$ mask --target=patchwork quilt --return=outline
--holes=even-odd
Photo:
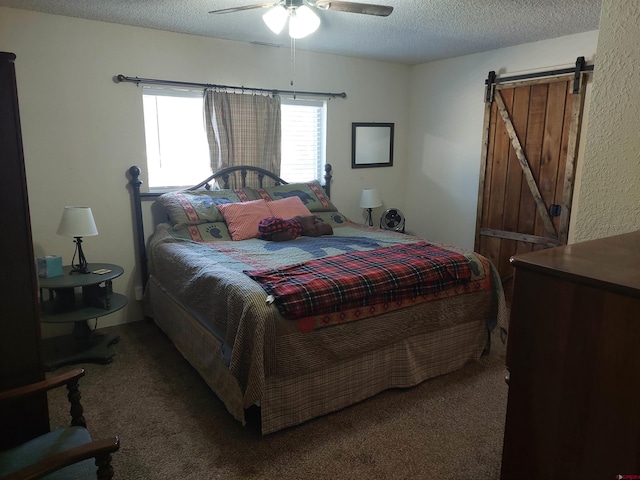
[[[171,251],[183,251],[201,265],[211,264],[220,269],[246,274],[262,285],[264,302],[268,304],[273,303],[283,317],[296,322],[298,331],[311,331],[335,324],[358,320],[435,299],[477,291],[491,290],[490,263],[483,257],[460,248],[426,242],[418,237],[356,225],[338,217],[325,219],[332,223],[334,234],[330,236],[312,237],[299,237],[292,241],[274,242],[257,239],[238,241],[204,241],[186,230],[178,231],[162,225],[154,237],[157,242],[174,244]],[[291,287],[283,287],[282,272],[298,275],[306,269],[306,276],[298,278],[297,293],[289,292],[288,300],[282,291]],[[183,282],[188,283],[205,281],[190,272]],[[338,283],[338,270],[345,274]],[[179,279],[179,270],[170,274]],[[360,271],[354,271],[356,263]]]

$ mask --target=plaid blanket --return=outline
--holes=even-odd
[[[469,261],[465,256],[425,242],[400,245],[367,251],[352,252],[271,270],[244,270],[245,274],[259,283],[266,292],[274,297],[275,304],[283,317],[293,320],[323,313],[337,312],[349,308],[399,301],[431,294],[468,281],[471,277],[471,269]]]

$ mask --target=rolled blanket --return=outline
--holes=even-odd
[[[258,225],[258,231],[262,240],[283,241],[292,240],[302,235],[303,228],[301,222],[294,218],[287,220],[277,217],[268,217],[261,220]]]
[[[301,236],[308,236],[315,237],[323,235],[332,235],[333,231],[332,226],[328,224],[323,222],[320,218],[314,215],[309,216],[299,216],[293,217],[293,220],[297,220],[301,223],[302,229]]]

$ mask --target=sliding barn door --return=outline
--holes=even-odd
[[[487,85],[483,151],[481,167],[475,249],[490,259],[498,269],[507,291],[512,272],[509,260],[512,255],[565,244],[567,240],[574,180],[575,164],[583,107],[584,83],[570,75],[522,82]]]

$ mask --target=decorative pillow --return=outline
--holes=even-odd
[[[298,196],[293,196],[280,200],[266,201],[267,205],[273,217],[277,217],[285,220],[290,219],[296,216],[309,216],[311,213]]]
[[[260,198],[253,189],[247,188],[246,189],[206,191],[195,191],[191,192],[185,191],[165,193],[157,199],[165,208],[169,215],[170,221],[176,229],[189,225],[197,225],[197,224],[223,221],[223,218],[218,209],[218,205],[229,203],[242,202],[259,199]]]
[[[172,233],[175,238],[185,239],[203,243],[218,241],[231,241],[232,238],[227,226],[223,220],[219,222],[203,223],[196,225],[188,225],[183,228],[177,230],[173,228]]]
[[[324,222],[329,224],[334,228],[345,226],[353,222],[348,218],[338,211],[334,211],[332,212],[315,212],[314,215],[321,219]]]
[[[218,207],[226,223],[231,236],[234,241],[243,240],[256,237],[258,236],[258,225],[262,219],[272,216],[265,200],[261,199],[242,203],[232,203],[220,204]]]
[[[296,196],[300,198],[305,206],[312,212],[325,211],[337,211],[337,208],[334,206],[326,195],[323,188],[318,181],[313,181],[306,183],[295,183],[282,185],[260,189],[256,189],[257,193],[266,200],[277,200]]]

